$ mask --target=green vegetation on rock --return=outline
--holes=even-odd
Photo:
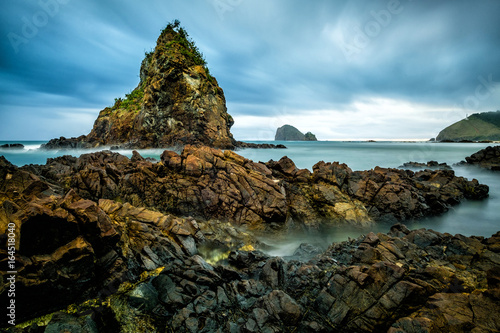
[[[455,123],[449,126],[440,132],[436,139],[438,141],[459,141],[468,140],[473,141],[496,140],[500,140],[500,111],[490,112],[472,114],[466,118]]]
[[[198,48],[187,32],[184,28],[180,26],[179,20],[174,20],[173,22],[169,23],[166,27],[162,32],[160,38],[165,34],[170,34],[175,31],[175,35],[174,39],[167,43],[167,48],[173,47],[174,45],[178,47],[181,54],[192,60],[196,65],[200,65],[205,67],[207,63],[202,52]]]
[[[305,135],[305,141],[317,141],[317,140],[316,136],[312,133],[311,132],[307,132]]]

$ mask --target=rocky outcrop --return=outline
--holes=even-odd
[[[0,145],[0,149],[24,149],[24,145],[19,143],[14,143],[12,144],[6,144]]]
[[[473,114],[449,126],[441,131],[436,138],[437,141],[446,142],[463,142],[470,141],[468,142],[477,141],[500,140],[500,111],[494,112],[486,112]]]
[[[406,169],[429,169],[434,170],[438,169],[451,170],[453,168],[446,163],[440,163],[436,161],[428,161],[427,163],[415,162],[407,162],[400,166],[399,167],[399,168]]]
[[[319,162],[313,168],[313,173],[306,169],[298,169],[288,157],[265,163],[256,163],[233,152],[204,147],[187,146],[180,154],[173,151],[164,151],[159,164],[144,159],[136,152],[131,159],[116,153],[104,152],[85,154],[78,158],[66,156],[48,160],[45,166],[31,166],[22,168],[58,184],[66,191],[74,189],[81,197],[96,201],[102,198],[129,202],[135,206],[151,207],[167,213],[207,220],[217,219],[257,230],[298,228],[315,229],[327,225],[351,224],[364,225],[380,220],[400,221],[443,213],[463,199],[482,199],[488,196],[488,186],[456,176],[452,170],[422,171],[416,173],[408,170],[376,168],[368,171],[353,171],[344,164]]]
[[[16,270],[16,304],[30,304],[30,307],[18,306],[16,313],[18,321],[57,310],[72,303],[83,301],[91,297],[105,297],[117,292],[120,285],[127,281],[136,281],[144,271],[153,271],[173,260],[196,255],[196,243],[205,240],[195,220],[184,219],[108,200],[93,201],[80,198],[72,189],[61,197],[59,189],[32,174],[13,167],[4,168],[0,172],[1,182],[0,202],[0,231],[5,236],[8,224],[15,224]],[[1,245],[2,271],[7,266],[6,239],[2,237]],[[7,289],[1,288],[0,295],[1,300],[7,300]]]
[[[4,201],[0,213],[12,215],[21,226],[20,230],[18,302],[29,302],[31,311],[20,310],[20,320],[62,309],[37,325],[37,321],[26,331],[33,332],[45,328],[47,332],[63,329],[83,332],[112,331],[128,332],[161,331],[167,327],[179,332],[287,332],[293,330],[300,332],[435,332],[496,331],[500,329],[500,320],[491,314],[500,312],[500,232],[490,238],[443,234],[425,229],[410,231],[402,225],[395,225],[388,234],[372,233],[357,239],[335,244],[309,261],[288,261],[259,252],[238,250],[230,252],[224,264],[210,264],[197,254],[197,244],[204,237],[193,220],[185,220],[107,200],[101,200],[98,205],[69,193],[61,200],[48,199],[32,202],[31,218],[26,221],[22,206],[16,213],[11,207],[15,202]],[[37,247],[35,254],[23,246],[22,239],[33,232],[33,218],[51,206],[50,214],[58,214],[58,225],[51,231],[72,235],[53,244],[56,249]],[[43,245],[52,244],[50,238]]]
[[[63,310],[22,330],[28,332],[65,330],[84,331],[162,331],[166,326],[181,332],[209,332],[226,331],[245,332],[287,331],[310,332],[435,331],[499,330],[500,322],[487,313],[497,312],[500,298],[500,233],[488,238],[443,234],[428,230],[410,231],[401,225],[394,226],[389,234],[369,234],[354,240],[333,245],[324,252],[303,244],[296,253],[296,258],[313,258],[307,261],[276,258],[254,250],[259,244],[248,234],[221,220],[178,216],[167,205],[198,214],[243,222],[254,228],[265,225],[269,231],[291,220],[317,221],[326,216],[353,222],[372,217],[376,206],[378,214],[394,209],[416,213],[421,210],[405,206],[414,195],[422,195],[413,205],[422,209],[429,198],[442,203],[478,192],[482,185],[453,176],[451,171],[422,171],[418,173],[393,169],[379,169],[357,172],[337,163],[318,163],[312,171],[298,169],[288,157],[264,164],[252,162],[232,152],[187,146],[181,154],[165,150],[160,163],[153,163],[134,153],[131,159],[112,152],[104,152],[52,159],[44,166],[16,167],[0,157],[0,235],[1,270],[7,263],[6,229],[9,223],[15,224],[16,266],[16,303],[31,305],[16,308],[17,322]],[[7,301],[6,274],[3,270],[0,300]],[[207,248],[221,247],[225,254],[212,257]],[[222,213],[210,209],[216,203],[226,212]],[[394,200],[397,193],[404,201]],[[419,187],[428,192],[416,192]]]
[[[221,148],[235,148],[235,141],[230,131],[234,121],[227,111],[223,90],[219,87],[216,79],[210,74],[202,55],[177,21],[168,25],[161,33],[154,51],[146,54],[140,69],[140,84],[124,99],[116,99],[115,104],[102,110],[95,122],[92,130],[88,135],[70,139],[62,138],[51,140],[42,147],[49,149],[102,147],[115,145],[128,148],[146,148],[182,146],[188,144],[198,144]]]
[[[275,137],[275,141],[317,141],[315,135],[308,131],[305,135],[296,128],[290,125],[285,125],[277,129]]]
[[[472,165],[476,165],[480,167],[496,171],[500,171],[500,146],[490,146],[477,152],[468,157],[466,157],[466,161],[460,164]]]
[[[307,132],[304,136],[305,141],[317,141],[317,139],[315,135],[311,132]]]

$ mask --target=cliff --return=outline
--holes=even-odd
[[[440,132],[436,138],[437,141],[458,141],[469,140],[474,141],[495,140],[500,140],[500,111],[490,112],[472,114],[466,118],[455,123],[449,126]]]
[[[285,125],[277,129],[275,137],[276,142],[277,141],[317,141],[315,135],[308,131],[305,135],[296,128],[293,126],[289,125]]]
[[[210,74],[203,56],[183,28],[176,21],[167,25],[158,38],[156,47],[153,52],[147,53],[141,65],[139,85],[124,99],[118,98],[112,107],[107,107],[99,113],[92,130],[88,135],[70,139],[62,138],[50,140],[43,148],[90,148],[115,145],[130,148],[145,148],[168,147],[177,145],[198,144],[220,148],[234,148],[236,143],[230,131],[234,121],[227,111],[223,90],[219,86],[216,79]]]

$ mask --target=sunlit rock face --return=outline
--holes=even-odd
[[[158,38],[156,48],[145,56],[140,68],[140,84],[124,99],[116,99],[114,105],[101,111],[95,122],[92,130],[88,135],[70,139],[62,138],[52,140],[43,147],[48,148],[85,148],[116,145],[129,148],[148,148],[167,147],[190,144],[197,144],[226,149],[234,148],[236,143],[230,131],[234,121],[227,111],[225,97],[215,78],[211,76],[202,54],[190,39],[184,29],[174,23],[168,25]]]

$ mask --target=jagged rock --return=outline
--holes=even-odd
[[[466,158],[466,162],[461,162],[461,164],[472,165],[476,165],[488,169],[496,171],[500,171],[500,146],[488,146],[488,147],[477,152]]]
[[[388,234],[371,234],[346,242],[331,245],[329,249],[308,262],[290,261],[269,257],[258,252],[233,252],[230,257],[234,266],[211,266],[198,257],[184,257],[171,262],[159,273],[141,280],[120,293],[114,294],[103,308],[89,309],[82,305],[83,315],[54,317],[50,325],[80,325],[86,321],[90,313],[101,320],[92,321],[99,330],[106,320],[116,321],[116,327],[129,331],[139,331],[146,328],[151,331],[167,326],[179,331],[215,332],[222,330],[265,332],[284,332],[294,329],[298,332],[366,332],[380,331],[401,332],[472,331],[476,330],[495,331],[500,328],[500,321],[490,314],[498,312],[499,290],[500,254],[490,250],[498,235],[486,239],[438,233],[423,229],[412,231],[401,225],[395,225]],[[418,239],[432,239],[431,243],[414,241]],[[460,244],[459,255],[454,244]],[[473,260],[466,259],[474,252]]]
[[[455,175],[451,170],[421,171],[417,173],[407,170],[377,168],[367,171],[353,171],[344,164],[318,162],[311,173],[308,169],[298,169],[287,156],[276,162],[255,163],[231,151],[222,151],[206,147],[186,146],[180,154],[166,150],[162,155],[160,164],[139,158],[136,153],[131,160],[121,155],[107,151],[83,155],[79,158],[66,156],[48,160],[48,165],[23,168],[57,183],[67,191],[72,188],[82,197],[95,201],[101,198],[126,201],[136,206],[153,207],[167,213],[193,217],[203,220],[216,219],[258,230],[297,228],[317,229],[326,224],[335,225],[346,223],[357,225],[365,225],[377,220],[400,221],[443,213],[463,199],[482,199],[488,196],[488,187]]]
[[[402,225],[395,225],[388,234],[374,233],[341,243],[332,244],[326,251],[317,254],[308,262],[271,257],[259,251],[234,250],[227,256],[227,266],[209,264],[204,258],[194,254],[192,244],[199,245],[207,238],[197,222],[191,218],[182,218],[108,199],[96,201],[81,198],[73,189],[60,196],[61,187],[27,171],[37,167],[17,168],[0,158],[0,231],[4,233],[9,222],[16,223],[16,254],[16,302],[31,306],[18,308],[16,314],[18,321],[71,307],[71,315],[57,313],[44,328],[48,331],[60,329],[98,331],[162,331],[166,326],[178,331],[216,332],[222,330],[265,332],[310,331],[330,332],[417,331],[432,332],[437,331],[500,330],[500,322],[489,314],[497,312],[500,301],[500,232],[489,238],[445,234],[423,229],[411,231]],[[352,191],[351,183],[363,174],[374,181],[409,183],[417,175],[400,170],[377,169],[357,174],[344,165],[322,163],[307,177],[287,159],[267,165],[258,165],[232,152],[188,147],[182,154],[164,153],[160,163],[153,164],[136,156],[134,162],[110,151],[76,158],[59,158],[52,161],[70,167],[57,169],[68,175],[93,168],[113,179],[114,185],[130,180],[131,170],[139,170],[154,177],[173,177],[178,173],[199,178],[231,170],[232,176],[246,182],[242,175],[256,173],[267,180],[280,175],[280,181],[298,187],[315,182]],[[442,184],[465,181],[452,178],[452,171],[425,171],[412,181]],[[1,237],[0,255],[6,259],[6,239]],[[0,299],[6,300],[6,289],[2,288]],[[40,175],[47,170],[40,166]],[[6,331],[16,332],[17,327]]]
[[[450,170],[453,168],[445,163],[439,163],[436,161],[430,161],[426,163],[414,162],[407,162],[400,166],[399,167],[399,168],[406,169],[429,169],[434,170],[439,169]]]
[[[216,79],[210,74],[202,55],[184,30],[178,23],[170,23],[162,32],[158,39],[155,50],[147,54],[141,65],[139,85],[124,99],[117,99],[114,105],[101,111],[95,122],[92,130],[88,135],[69,139],[64,138],[54,139],[42,146],[46,149],[81,148],[108,146],[119,146],[123,148],[145,148],[181,146],[188,144],[198,144],[222,148],[235,148],[236,143],[230,131],[234,121],[227,111],[223,90],[219,87]]]
[[[269,148],[276,149],[286,149],[287,147],[281,144],[276,145],[272,144],[264,143],[265,144],[260,144],[245,142],[238,141],[237,140],[236,145],[238,148],[247,148],[266,149],[271,149]]]
[[[16,301],[20,304],[30,304],[30,307],[19,307],[16,313],[18,321],[55,310],[95,295],[107,296],[116,292],[119,285],[126,281],[134,281],[145,271],[154,270],[172,261],[190,256],[197,243],[203,242],[204,238],[196,222],[113,201],[102,199],[99,203],[81,198],[71,189],[65,196],[58,195],[62,190],[46,183],[34,175],[7,164],[0,169],[1,180],[0,231],[5,234],[9,223],[14,223],[16,240]],[[2,239],[2,268],[7,264],[6,239]],[[0,298],[6,300],[8,291],[2,287]],[[46,186],[32,186],[41,183]],[[121,160],[117,155],[114,160]],[[55,324],[50,327],[60,327]]]

